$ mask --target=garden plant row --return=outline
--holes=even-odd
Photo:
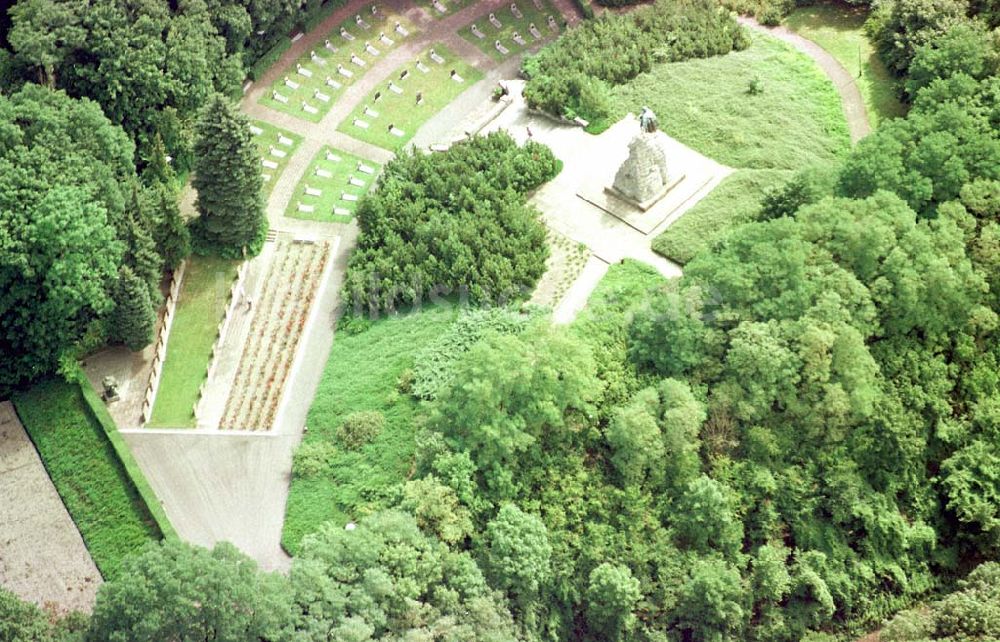
[[[280,241],[267,278],[268,286],[256,307],[249,331],[249,341],[243,352],[220,425],[221,429],[254,430],[268,430],[273,425],[283,387],[287,377],[329,254],[329,244]]]

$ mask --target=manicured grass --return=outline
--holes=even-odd
[[[717,57],[656,65],[652,71],[612,90],[616,110],[621,116],[628,112],[638,113],[645,104],[659,115],[661,128],[675,138],[717,161],[736,168],[793,169],[834,160],[846,153],[850,146],[848,131],[838,95],[829,80],[811,59],[774,38],[754,32],[752,45],[746,50]],[[762,82],[762,92],[751,96],[747,88],[755,77]]]
[[[488,19],[489,13],[484,13],[473,22],[485,37],[479,38],[473,33],[471,24],[459,30],[460,35],[481,50],[487,55],[497,60],[503,60],[534,46],[557,36],[562,26],[562,18],[560,13],[552,7],[548,0],[542,0],[539,4],[543,7],[540,11],[531,0],[517,0],[517,5],[522,14],[521,18],[515,17],[508,3],[493,13],[502,26],[498,29]],[[508,55],[501,54],[496,48],[495,43],[498,39],[509,51]],[[533,23],[542,37],[536,39],[528,29]],[[549,28],[547,18],[550,14],[556,21],[557,29]],[[526,43],[520,46],[513,38],[514,31],[519,34]]]
[[[68,511],[76,524],[95,562],[105,579],[116,579],[123,557],[135,552],[148,542],[159,539],[161,534],[99,424],[85,404],[78,384],[54,379],[38,384],[28,391],[15,394],[13,399],[18,415],[36,447],[52,481]]]
[[[440,0],[440,4],[444,6],[446,10],[443,14],[434,8],[432,0],[418,0],[416,4],[425,8],[429,15],[436,19],[440,19],[448,16],[474,3],[477,0]]]
[[[349,85],[353,84],[369,70],[374,62],[407,38],[412,38],[417,28],[402,16],[385,12],[383,6],[379,4],[379,13],[373,17],[370,10],[372,5],[366,5],[358,14],[369,25],[367,29],[358,26],[354,17],[347,19],[326,36],[333,50],[320,43],[314,51],[318,60],[313,60],[310,52],[305,53],[286,69],[282,77],[276,80],[260,99],[260,103],[269,107],[312,122],[319,122]],[[410,33],[405,37],[395,31],[396,21]],[[338,63],[351,73],[352,77],[346,77],[337,72]],[[352,41],[345,39],[341,34],[341,26],[356,38]],[[363,67],[352,63],[352,53],[366,63]],[[366,51],[365,44],[367,40],[379,54],[374,55]],[[304,111],[303,102],[317,109],[316,114]],[[299,65],[313,74],[310,78],[297,71]],[[380,36],[382,32],[392,41],[391,45],[380,41]],[[273,98],[276,93],[288,99],[286,104]],[[327,77],[340,84],[340,88],[326,84]],[[317,92],[326,96],[330,100],[324,101],[317,97]],[[298,87],[288,86],[288,81],[295,83]]]
[[[737,171],[724,179],[712,192],[686,212],[666,230],[655,238],[652,244],[653,250],[682,265],[688,262],[735,226],[753,220],[765,193],[771,187],[783,184],[794,174],[788,170],[758,170],[747,169]]]
[[[865,7],[830,2],[797,8],[785,20],[785,25],[791,30],[816,43],[832,55],[856,79],[867,109],[870,123],[874,128],[882,120],[905,115],[905,108],[896,97],[893,78],[878,57],[863,30],[863,26],[868,14]]]
[[[370,93],[339,126],[338,130],[355,138],[394,151],[400,149],[410,140],[422,124],[447,105],[466,89],[483,77],[482,73],[464,61],[441,44],[436,44],[420,55],[419,59],[429,71],[421,72],[413,61],[395,70],[388,80]],[[443,63],[434,62],[429,55],[432,49],[443,59]],[[402,93],[395,93],[388,88],[390,80],[396,86],[402,89]],[[403,134],[398,136],[390,133],[389,126],[394,125]],[[450,77],[453,70],[462,78],[463,82],[457,82]],[[417,93],[422,91],[423,103],[417,104]],[[379,115],[373,116],[364,112],[368,107]],[[369,125],[367,129],[354,123],[363,121]],[[404,79],[403,72],[409,72]]]
[[[217,335],[217,328],[222,318],[239,261],[214,257],[191,256],[183,277],[179,298],[168,341],[167,352],[149,426],[154,427],[189,427],[194,425],[193,407],[199,397],[198,391],[206,376],[212,347]]]
[[[342,193],[352,194],[360,198],[371,189],[381,169],[379,164],[325,145],[312,160],[306,172],[296,187],[285,214],[290,217],[331,222],[350,222],[359,201],[346,201],[342,199]],[[358,171],[359,162],[371,168],[375,171],[370,174]],[[321,190],[322,194],[318,196],[306,194],[306,187]],[[298,211],[300,204],[314,207],[313,212]],[[365,182],[364,186],[357,186],[350,183],[351,177]],[[328,178],[316,174],[317,170],[328,172],[332,175]],[[340,158],[340,160],[327,160],[328,153]],[[341,214],[335,213],[335,209],[347,211]]]
[[[266,177],[264,183],[264,190],[265,198],[269,195],[288,162],[297,149],[302,140],[301,136],[280,129],[263,121],[255,120],[251,122],[251,127],[259,129],[262,133],[253,135],[253,139],[259,150],[262,160],[267,160],[278,164],[276,169],[261,167],[262,174]],[[285,153],[284,157],[272,154],[272,149]],[[279,141],[279,136],[286,141],[291,140],[291,144],[284,144]]]
[[[397,383],[402,372],[413,366],[415,356],[427,343],[440,335],[456,318],[457,310],[451,306],[428,308],[418,313],[383,318],[361,333],[351,334],[343,329],[338,332],[309,414],[304,443],[331,442],[346,415],[356,411],[381,411],[386,422],[378,437],[357,452],[338,448],[326,472],[311,478],[293,477],[287,504],[282,541],[285,549],[294,555],[303,536],[315,531],[323,523],[332,520],[342,525],[386,506],[394,488],[410,475],[414,450],[414,417],[419,405],[412,397],[397,391]]]

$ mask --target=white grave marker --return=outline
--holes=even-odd
[[[329,171],[321,168],[317,168],[314,173],[319,178],[329,179],[333,177],[332,173]]]
[[[289,99],[276,91],[272,91],[272,99],[283,104],[287,104],[289,101]]]
[[[303,100],[302,105],[303,111],[310,114],[317,114],[319,110],[314,106],[311,105],[304,101]]]
[[[353,119],[353,125],[362,129],[369,129],[369,123],[361,119]]]
[[[399,34],[400,36],[405,37],[409,35],[409,31],[398,22],[396,22],[394,28],[395,32]]]
[[[263,134],[263,129],[254,125],[249,125],[249,129],[254,136],[258,136],[262,134]]]
[[[267,159],[262,159],[262,164],[264,168],[271,169],[277,169],[279,165],[275,162]]]

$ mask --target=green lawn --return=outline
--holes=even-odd
[[[421,72],[414,61],[395,70],[391,76],[368,95],[339,126],[338,130],[355,138],[394,151],[401,149],[413,136],[422,124],[447,105],[466,89],[483,77],[482,73],[464,61],[441,44],[436,44],[419,56],[419,60],[428,71]],[[434,62],[429,54],[431,48],[445,61],[441,63]],[[390,81],[403,92],[397,93],[389,89]],[[393,135],[389,129],[390,125],[401,131],[401,135]],[[463,81],[458,82],[450,77],[453,70]],[[422,92],[423,102],[417,105],[417,94]],[[362,122],[369,126],[365,129]]]
[[[154,427],[189,427],[194,425],[193,407],[199,397],[198,391],[206,376],[212,347],[217,335],[217,328],[222,318],[239,261],[211,257],[193,256],[189,259],[183,278],[179,298],[168,341],[167,352],[149,426]]]
[[[785,20],[785,24],[789,29],[818,44],[840,62],[856,80],[868,111],[870,123],[874,128],[881,120],[905,115],[905,107],[897,100],[892,76],[879,59],[863,30],[863,24],[868,14],[866,8],[831,2],[797,8]]]
[[[696,204],[666,230],[655,238],[652,244],[653,250],[682,265],[686,263],[734,226],[752,220],[759,209],[762,197],[769,188],[783,184],[794,174],[788,170],[761,170],[745,169],[739,170],[727,177],[707,196]]]
[[[36,447],[53,483],[68,511],[81,533],[91,555],[105,579],[111,580],[117,576],[123,558],[139,549],[148,542],[160,538],[160,532],[123,467],[102,429],[85,404],[77,384],[54,379],[36,385],[26,392],[16,393],[13,398],[18,415]]]
[[[286,550],[294,555],[303,536],[315,531],[323,523],[331,520],[343,524],[386,506],[394,488],[410,474],[414,449],[414,416],[418,407],[413,397],[397,392],[397,383],[402,372],[413,366],[415,356],[426,344],[440,335],[457,318],[455,307],[427,308],[419,313],[383,318],[361,333],[352,334],[342,329],[338,332],[309,414],[303,443],[330,442],[344,417],[353,411],[381,411],[386,423],[378,437],[359,451],[338,450],[325,473],[309,479],[293,476],[287,503],[282,542]]]
[[[638,113],[645,104],[657,112],[663,131],[707,156],[735,168],[794,169],[817,163],[835,161],[850,149],[849,133],[838,95],[828,78],[811,59],[778,40],[754,32],[752,45],[746,50],[716,57],[656,65],[652,71],[612,90],[616,110],[621,116],[628,112]],[[755,77],[761,80],[763,91],[755,96],[748,93],[749,84]]]
[[[285,214],[290,217],[331,222],[350,222],[359,201],[347,201],[342,199],[342,192],[361,197],[371,189],[381,169],[379,164],[325,145],[312,160],[306,172],[296,187]],[[375,170],[370,174],[359,171],[359,162]],[[313,212],[299,211],[299,204],[313,207]],[[307,194],[306,187],[321,191],[321,195]],[[364,182],[363,186],[351,184],[351,178]],[[329,172],[329,177],[321,174]]]
[[[260,167],[265,178],[264,185],[265,200],[271,192],[278,179],[301,142],[301,136],[278,128],[264,121],[254,120],[251,123],[251,131],[260,130],[259,134],[253,133],[253,139],[257,146],[262,160],[266,160],[277,164],[277,168]],[[272,148],[280,153],[284,151],[284,156],[272,154]],[[291,143],[287,144],[288,139]]]
[[[401,41],[412,37],[417,30],[415,26],[400,15],[383,12],[384,7],[379,5],[380,12],[374,17],[370,11],[371,5],[366,5],[359,15],[368,25],[367,29],[358,26],[354,17],[349,18],[325,36],[333,49],[329,49],[320,43],[314,51],[318,59],[314,61],[310,52],[306,52],[286,69],[282,77],[277,79],[259,100],[261,104],[312,122],[319,122],[345,90],[367,72],[375,61],[399,45]],[[394,30],[397,21],[409,32],[405,37]],[[356,38],[351,42],[341,35],[341,27]],[[358,66],[352,62],[352,54],[361,59],[366,66]],[[351,78],[338,73],[338,64],[351,73]],[[366,40],[377,51],[377,55],[367,52],[365,46]],[[299,66],[311,73],[311,77],[304,76],[297,71]],[[285,104],[274,98],[275,93],[288,99]],[[312,114],[304,109],[303,102],[315,108]],[[379,40],[382,32],[390,40],[391,44]],[[327,85],[327,77],[341,87]],[[318,93],[328,97],[326,101],[322,100]],[[289,86],[288,82],[298,86]]]
[[[541,1],[543,9],[539,11],[531,0],[516,0],[522,15],[521,19],[514,16],[508,3],[493,13],[501,25],[498,29],[488,19],[489,13],[483,14],[473,22],[485,37],[479,38],[473,33],[471,24],[459,30],[460,35],[481,50],[487,55],[497,60],[503,60],[534,46],[557,36],[562,26],[562,15],[551,6],[548,0]],[[497,50],[495,44],[498,39],[509,51],[508,55],[503,54]],[[552,15],[558,28],[554,30],[549,27],[547,20],[548,15]],[[541,37],[536,39],[529,31],[530,24],[535,25]],[[524,45],[519,44],[512,38],[515,31],[526,41]]]

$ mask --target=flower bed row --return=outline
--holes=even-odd
[[[311,244],[281,243],[267,277],[268,283],[252,321],[249,334],[250,340],[241,358],[220,427],[226,429],[268,430],[273,424],[285,383],[329,254],[329,247],[327,243]]]

